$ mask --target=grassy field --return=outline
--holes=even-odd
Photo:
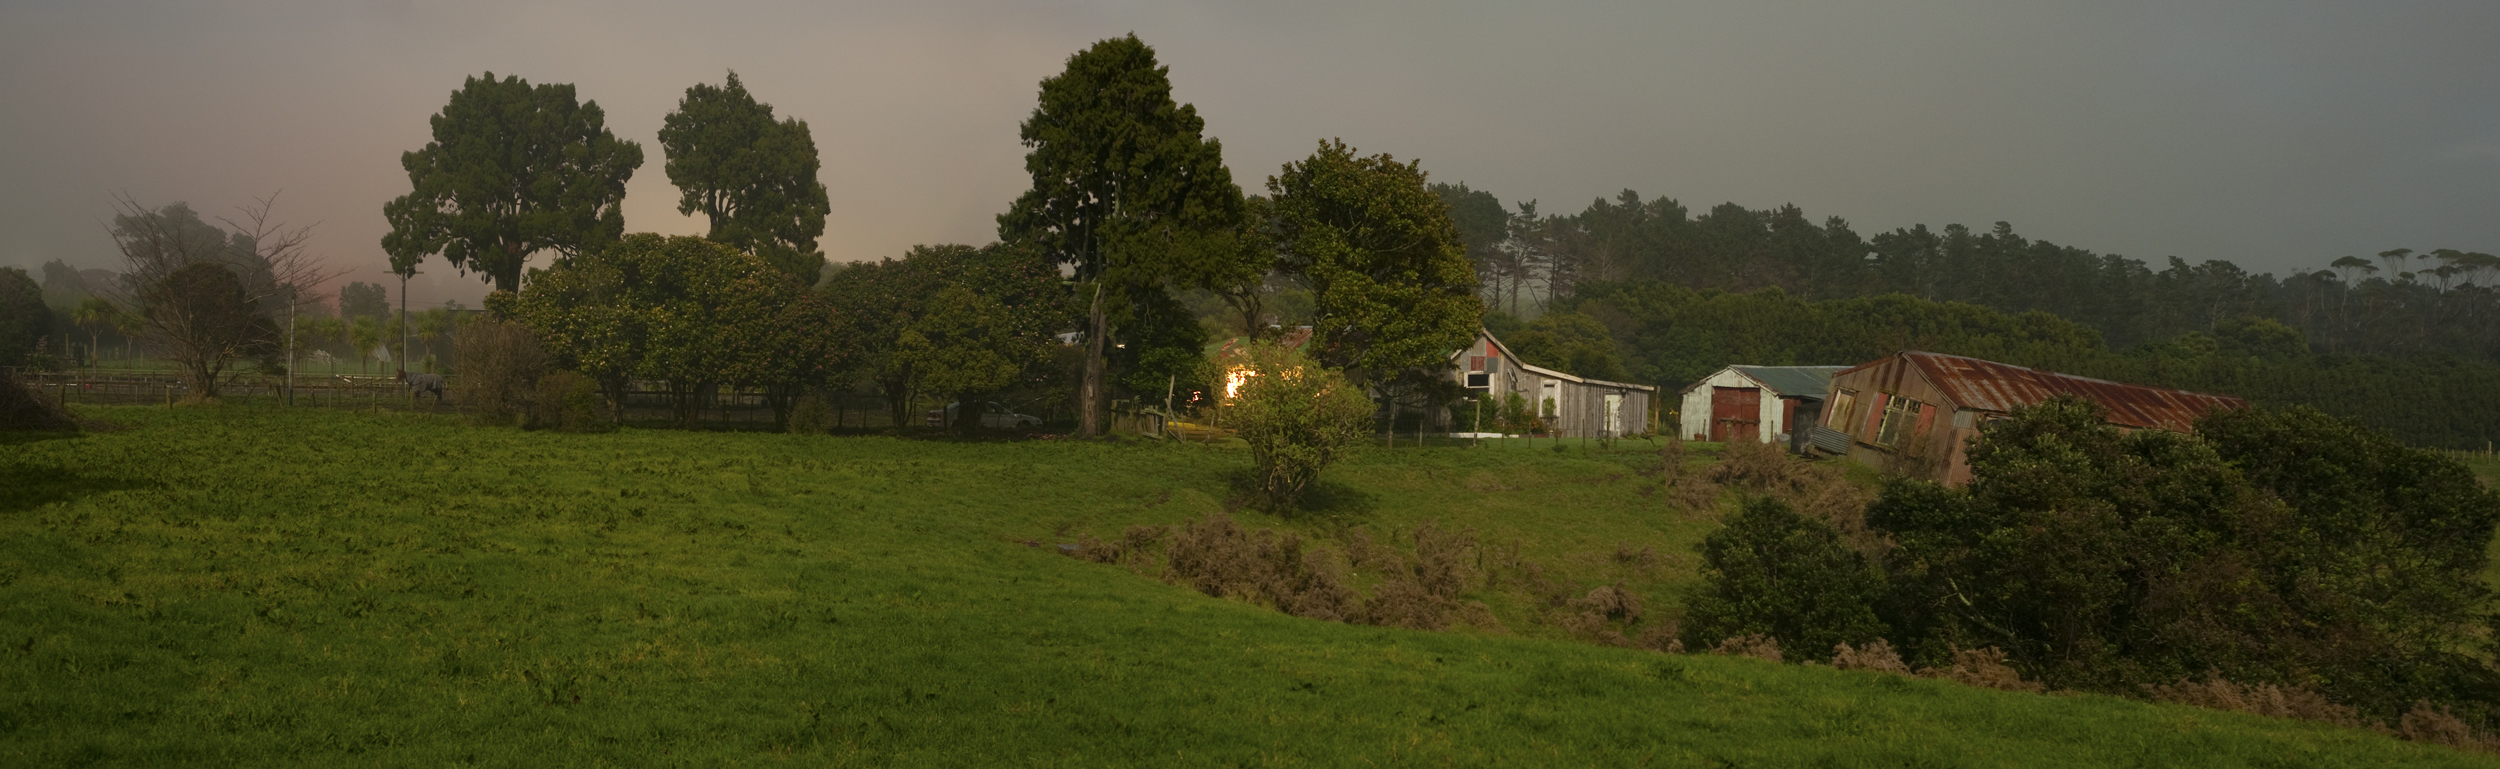
[[[2495,761],[2364,732],[2099,697],[2019,695],[1891,676],[1566,642],[1520,607],[1496,607],[1506,631],[1414,632],[1297,619],[1059,554],[1058,544],[1222,510],[1247,459],[1236,450],[1170,444],[911,440],[632,430],[600,436],[469,428],[444,417],[226,409],[88,408],[127,429],[63,439],[0,433],[0,765],[1271,765],[1460,764],[1654,766],[2469,766]],[[1363,451],[1332,477],[1319,510],[1287,521],[1243,512],[1244,525],[1395,536],[1427,521],[1513,546],[1585,583],[1618,580],[1664,604],[1690,572],[1690,545],[1713,523],[1641,492],[1659,459],[1641,443],[1609,450],[1517,444]],[[1613,557],[1627,547],[1687,560],[1659,567]]]

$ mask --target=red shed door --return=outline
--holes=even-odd
[[[1747,440],[1759,440],[1760,403],[1760,390],[1755,388],[1731,387],[1714,387],[1712,398],[1710,439],[1714,441]]]

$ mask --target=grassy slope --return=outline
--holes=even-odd
[[[1218,600],[1022,544],[1187,519],[1217,508],[1242,456],[1212,448],[1058,443],[964,443],[637,431],[581,437],[473,429],[436,419],[228,410],[97,409],[135,430],[48,441],[0,435],[0,765],[243,763],[252,765],[1014,763],[1479,763],[1595,765],[2480,765],[2486,760],[2359,732],[2104,698],[2015,695],[1878,675],[1600,648],[1530,637],[1395,631],[1301,620]],[[1386,530],[1437,517],[1563,560],[1630,542],[1669,552],[1708,525],[1648,509],[1623,476],[1644,457],[1513,448],[1363,454],[1338,475],[1336,515]]]

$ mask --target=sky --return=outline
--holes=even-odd
[[[1184,1],[648,2],[187,0],[183,2],[0,0],[0,266],[112,267],[119,259],[105,228],[116,195],[225,215],[274,192],[278,219],[314,227],[311,249],[356,281],[387,278],[382,205],[411,188],[399,156],[428,142],[428,122],[466,78],[487,72],[572,85],[646,154],[623,203],[628,230],[700,235],[705,220],[679,214],[655,134],[688,87],[736,71],[755,96],[812,127],[833,207],[821,245],[834,261],[896,257],[915,244],[992,241],[998,214],[1028,185],[1016,127],[1033,109],[1038,83],[1095,40],[1137,33],[1169,68],[1176,100],[1194,104],[1248,192],[1328,138],[1420,163],[1431,176],[1566,214],[1627,189],[1702,211],[1721,202],[1844,217],[1863,235],[1914,225],[2011,223],[2024,236],[2151,261],[2224,259],[2277,274],[2398,247],[2500,252],[2499,2],[2104,2],[1188,2]],[[435,260],[409,286],[411,304],[477,300],[484,283]]]

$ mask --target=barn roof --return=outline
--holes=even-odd
[[[1849,368],[1848,366],[1765,366],[1737,365],[1730,368],[1758,382],[1778,395],[1822,397],[1828,392],[1831,379],[1834,375]]]
[[[2180,432],[2191,430],[2195,420],[2212,411],[2244,407],[2247,403],[2239,398],[2128,384],[2056,373],[1967,357],[1912,351],[1899,354],[1962,408],[2007,413],[2018,407],[2035,405],[2058,395],[2073,395],[2095,402],[2104,409],[2107,422],[2134,428],[2152,428]]]

